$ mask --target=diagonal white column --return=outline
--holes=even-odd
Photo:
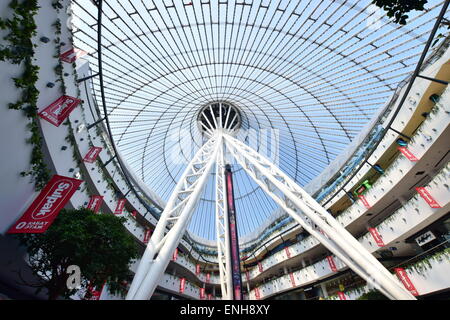
[[[148,244],[135,275],[126,298],[128,300],[140,300],[149,299],[153,293],[165,270],[175,249],[178,245],[186,229],[192,215],[195,209],[217,156],[218,151],[222,141],[220,132],[216,132],[202,147],[196,154],[185,170],[169,200],[160,218],[153,234]]]
[[[228,149],[251,177],[279,204],[300,224],[337,256],[349,267],[391,299],[406,299],[411,300],[415,299],[413,295],[405,289],[403,285],[342,226],[319,204],[290,178],[268,160],[260,155],[256,151],[225,133],[224,137]],[[321,230],[325,235],[320,234]]]

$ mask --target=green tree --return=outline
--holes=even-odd
[[[66,283],[69,276],[66,269],[71,265],[76,265],[80,267],[82,284],[85,288],[89,283],[98,288],[106,281],[111,293],[124,295],[125,289],[122,285],[124,281],[129,281],[129,262],[138,257],[137,245],[132,236],[128,233],[123,225],[125,218],[107,214],[96,214],[90,210],[82,208],[77,210],[62,209],[52,225],[44,234],[23,234],[17,235],[22,245],[26,246],[32,271],[36,278],[40,279],[38,283],[24,283],[30,286],[36,287],[38,292],[44,288],[48,290],[49,300],[56,299],[61,296],[68,298],[75,293],[77,289],[69,289]]]
[[[405,25],[408,18],[407,12],[408,13],[413,10],[421,11],[425,10],[424,6],[427,2],[427,0],[373,0],[372,3],[386,11],[389,18],[393,18],[393,21],[402,25]]]
[[[377,290],[373,289],[375,290],[371,290],[364,294],[360,296],[357,300],[390,300],[382,294]]]

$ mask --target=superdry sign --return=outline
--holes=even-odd
[[[100,153],[102,149],[102,147],[91,147],[85,156],[83,160],[85,162],[89,163],[93,163],[96,159]]]
[[[337,270],[334,260],[332,256],[327,256],[326,258],[328,262],[329,266],[332,271],[333,272],[337,272]]]
[[[114,212],[115,215],[121,215],[123,213],[123,209],[125,205],[126,201],[126,199],[124,198],[121,199],[120,198],[117,204],[116,208]]]
[[[21,218],[11,227],[7,233],[42,233],[46,231],[58,214],[59,212],[65,205],[83,181],[67,177],[56,175],[55,174],[31,205],[25,212]]]
[[[398,147],[398,150],[409,160],[413,162],[415,162],[419,160],[408,148],[404,147]]]
[[[384,247],[385,245],[382,238],[381,237],[376,228],[368,228],[368,230],[372,236],[374,240],[379,247]]]
[[[66,95],[64,95],[52,103],[39,113],[39,116],[49,122],[58,127],[66,118],[70,113],[82,100]]]
[[[361,201],[366,209],[370,209],[371,207],[371,206],[368,202],[364,195],[358,195],[358,197]]]
[[[71,63],[75,62],[75,60],[87,54],[88,53],[84,51],[77,48],[72,48],[67,51],[63,53],[60,55],[60,59],[65,62]]]
[[[179,291],[180,293],[184,293],[185,289],[186,279],[184,278],[180,278],[180,282]]]
[[[431,208],[441,208],[441,206],[437,202],[431,195],[426,188],[422,187],[416,187],[416,190],[419,194],[428,204]]]
[[[143,241],[146,245],[147,244],[150,238],[151,234],[151,230],[149,229],[148,228],[145,232]]]
[[[87,209],[89,209],[95,212],[96,213],[98,212],[103,201],[103,196],[97,195],[92,195],[88,204]]]
[[[417,296],[419,295],[418,292],[413,284],[409,278],[406,272],[403,268],[395,268],[394,270],[397,276],[403,284],[405,287],[412,295]]]
[[[290,252],[289,247],[285,247],[284,250],[285,248],[285,252],[288,259],[291,257],[291,253]]]

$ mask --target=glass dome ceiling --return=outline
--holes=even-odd
[[[102,55],[106,105],[115,142],[123,158],[141,179],[164,200],[168,198],[188,162],[204,141],[198,125],[199,113],[206,105],[222,102],[235,107],[238,111],[241,123],[237,138],[245,141],[276,162],[281,169],[301,185],[305,185],[322,171],[352,140],[368,122],[374,113],[386,103],[398,85],[414,68],[443,1],[428,1],[427,11],[411,13],[406,27],[389,22],[382,11],[367,1],[300,0],[296,1],[231,1],[181,0],[167,1],[103,0]],[[233,164],[239,236],[243,236],[258,228],[278,206],[254,183],[238,165]],[[72,5],[75,46],[85,51],[93,73],[97,73],[97,9],[94,3],[86,0],[74,0]],[[206,239],[215,239],[214,171],[187,230]],[[99,80],[93,77],[94,93],[101,106]]]

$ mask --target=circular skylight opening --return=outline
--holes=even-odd
[[[229,103],[225,102],[214,102],[203,107],[198,114],[197,119],[197,124],[200,131],[201,132],[206,134],[211,133],[216,129],[222,129],[231,131],[235,134],[241,126],[241,115],[239,110],[233,105]]]

